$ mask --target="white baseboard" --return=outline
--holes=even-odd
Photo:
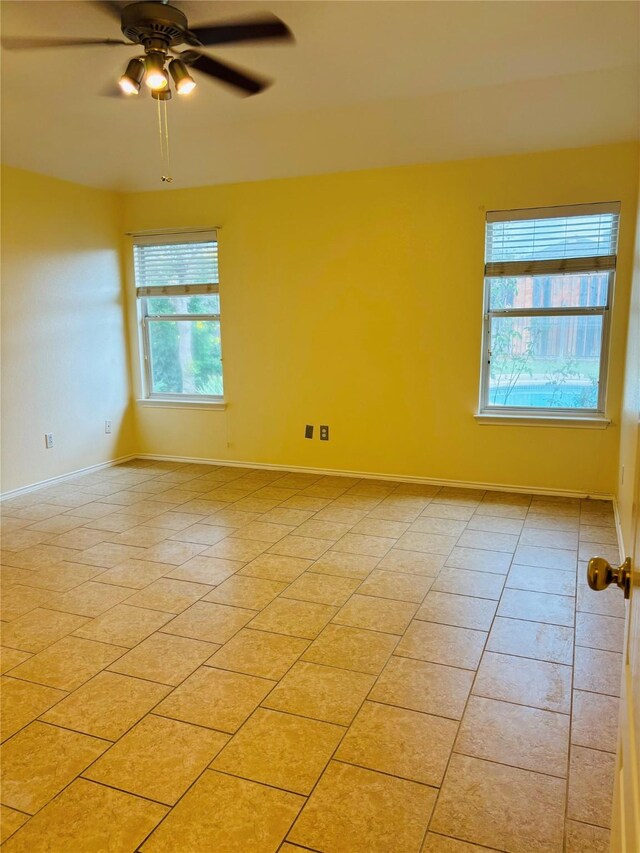
[[[456,480],[439,479],[401,475],[296,466],[254,462],[250,461],[210,459],[167,455],[139,453],[134,458],[151,460],[179,462],[185,464],[205,464],[230,467],[245,467],[295,473],[307,473],[322,476],[338,476],[391,481],[458,488],[481,489],[491,491],[501,491],[543,495],[554,497],[591,498],[601,500],[613,500],[613,495],[605,493],[588,493],[580,491],[548,488],[518,486],[510,484],[503,484]]]
[[[72,479],[82,474],[86,474],[123,463],[138,458],[138,454],[130,454],[90,466],[75,470],[68,473],[37,482],[32,484],[5,492],[0,493],[0,501],[6,500],[26,494],[44,487],[52,485]]]

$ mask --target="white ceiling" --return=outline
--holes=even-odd
[[[530,2],[399,0],[296,0],[215,2],[192,0],[178,3],[193,25],[232,18],[268,9],[289,23],[298,43],[223,47],[214,55],[276,78],[272,89],[246,100],[200,76],[198,89],[188,98],[175,98],[169,103],[173,188],[613,142],[638,138],[640,119],[640,3],[613,0]],[[156,103],[146,94],[125,100],[103,97],[99,93],[118,76],[135,49],[122,46],[13,51],[2,50],[2,159],[9,164],[91,185],[130,190],[161,188]],[[2,36],[82,36],[119,38],[119,25],[96,4],[83,0],[73,2],[2,0]]]

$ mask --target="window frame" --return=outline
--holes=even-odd
[[[617,255],[617,243],[616,254],[583,258],[559,259],[536,261],[507,261],[500,265],[511,271],[501,273],[486,269],[492,265],[485,262],[483,298],[483,320],[479,403],[477,416],[481,418],[511,421],[517,420],[584,421],[591,419],[606,421],[607,394],[612,312]],[[598,379],[598,398],[596,408],[572,407],[501,406],[489,404],[491,355],[492,320],[497,317],[531,317],[563,317],[602,316],[602,329],[600,339],[600,361]],[[549,308],[536,307],[492,309],[490,305],[491,279],[523,276],[587,274],[598,272],[608,273],[606,305],[587,307],[572,306]],[[487,224],[492,221],[509,221],[607,213],[620,214],[620,203],[569,206],[488,213],[485,222],[485,252],[487,237]]]
[[[196,405],[218,407],[224,406],[224,364],[222,338],[221,302],[219,281],[201,284],[166,285],[162,286],[138,286],[135,280],[135,264],[134,267],[134,280],[141,345],[140,351],[143,398],[140,402],[148,403],[192,406]],[[218,322],[220,330],[220,358],[223,381],[223,395],[174,393],[153,391],[152,355],[150,332],[151,323],[177,321],[198,322],[209,321]],[[205,314],[151,314],[148,309],[148,299],[166,296],[192,296],[218,294],[219,313]],[[172,245],[186,243],[218,242],[217,229],[208,228],[203,230],[173,231],[133,235],[133,249],[139,245]]]

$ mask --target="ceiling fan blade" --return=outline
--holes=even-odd
[[[2,47],[9,50],[20,49],[36,49],[40,48],[73,47],[83,46],[120,45],[132,46],[132,43],[122,40],[115,39],[51,38],[34,38],[6,37],[1,40]]]
[[[115,0],[93,0],[93,4],[99,7],[113,18],[120,21],[123,7]]]
[[[185,51],[177,55],[191,67],[204,74],[215,78],[241,91],[246,95],[251,95],[259,93],[268,87],[272,81],[254,76],[240,69],[214,59],[196,51]]]
[[[243,21],[198,26],[191,29],[188,35],[194,37],[196,41],[191,43],[208,46],[238,42],[279,39],[293,40],[293,35],[285,23],[273,15],[261,15],[261,16]]]

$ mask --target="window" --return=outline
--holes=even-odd
[[[173,399],[206,402],[222,401],[223,391],[217,239],[215,231],[134,237],[134,261],[136,292],[142,329],[145,394],[148,399],[169,400]]]
[[[604,417],[605,405],[609,324],[616,258],[620,204],[596,204],[583,206],[488,213],[486,225],[484,319],[480,414]]]

